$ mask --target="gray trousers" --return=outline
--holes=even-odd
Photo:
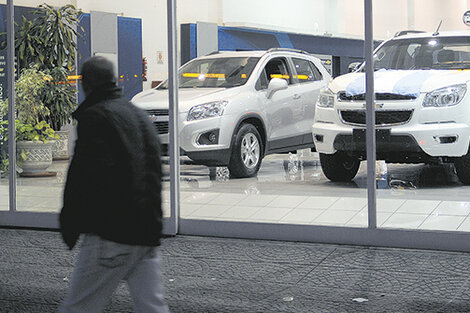
[[[156,247],[136,246],[117,243],[102,239],[95,235],[86,234],[75,266],[69,292],[60,309],[60,313],[85,313],[102,312],[121,280],[126,280],[134,303],[134,312],[153,313],[168,313],[169,310],[164,300],[163,286],[160,265],[160,249]]]

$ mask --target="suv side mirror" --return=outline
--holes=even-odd
[[[268,99],[271,99],[273,95],[276,91],[283,90],[288,88],[288,84],[286,80],[285,79],[277,78],[272,78],[269,83],[267,91],[267,95],[266,95]]]
[[[362,62],[352,62],[354,63],[350,63],[348,67],[348,71],[350,72],[354,72],[359,69],[360,65],[361,67]]]

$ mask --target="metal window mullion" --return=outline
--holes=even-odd
[[[9,169],[9,210],[15,213],[16,209],[16,136],[15,123],[16,111],[14,94],[15,84],[15,62],[14,58],[15,54],[14,39],[14,7],[13,0],[7,0],[7,18],[6,22],[7,26],[7,83],[8,92],[7,90],[8,102],[8,135]]]
[[[180,161],[178,130],[178,96],[177,73],[177,46],[176,33],[177,29],[176,25],[176,0],[167,0],[167,16],[168,38],[168,70],[169,74],[168,78],[169,92],[169,146],[170,168],[170,206],[171,216],[175,222],[170,227],[171,234],[176,234],[178,232],[179,210],[179,189]]]
[[[365,24],[365,42],[364,46],[365,64],[366,90],[366,136],[367,158],[367,183],[368,205],[368,228],[373,229],[377,228],[376,199],[376,141],[375,130],[374,79],[373,56],[373,33],[372,0],[364,0]]]

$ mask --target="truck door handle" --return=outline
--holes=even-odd
[[[294,100],[297,100],[301,98],[302,97],[298,94],[294,94],[293,97]]]

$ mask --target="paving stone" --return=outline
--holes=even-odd
[[[185,236],[177,236],[163,239],[163,274],[167,301],[172,313],[310,313],[323,312],[406,313],[411,312],[444,313],[470,312],[470,254],[403,249],[393,249],[269,241]],[[57,232],[4,229],[0,229],[0,312],[16,313],[57,312],[59,305],[66,296],[78,249],[68,251]],[[132,301],[126,284],[121,283],[104,311],[112,313],[133,312]],[[365,298],[366,302],[355,302],[354,298]]]
[[[437,271],[452,274],[463,274],[470,273],[470,254],[446,252],[414,250],[406,249],[396,249],[370,248],[356,248],[352,249],[347,248],[343,249],[336,249],[322,264],[331,266],[342,267],[372,268],[378,270],[389,270],[411,272],[430,272]]]

